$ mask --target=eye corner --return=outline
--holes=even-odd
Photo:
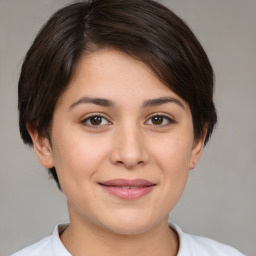
[[[105,127],[111,125],[112,123],[109,119],[109,118],[102,114],[98,113],[92,113],[82,118],[82,120],[80,122],[83,126],[94,129],[97,129]]]
[[[154,113],[149,116],[146,121],[145,124],[148,124],[152,126],[161,128],[170,126],[176,123],[175,119],[169,115],[168,115],[164,113]]]

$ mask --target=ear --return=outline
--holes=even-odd
[[[28,126],[27,129],[30,135],[33,142],[34,149],[38,159],[39,163],[44,167],[49,169],[50,168],[54,167],[54,163],[52,153],[52,149],[50,144],[49,139],[44,136],[39,135],[37,131],[34,129],[30,129]]]
[[[205,139],[207,132],[207,125],[204,130],[204,135],[200,138],[194,141],[192,151],[191,153],[190,166],[189,165],[190,170],[195,168],[196,165],[202,154],[204,146]]]

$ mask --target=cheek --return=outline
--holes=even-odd
[[[181,196],[184,190],[186,184],[189,171],[189,167],[191,148],[191,143],[189,137],[175,136],[170,136],[167,138],[165,138],[164,143],[159,143],[162,140],[154,141],[154,147],[151,147],[151,158],[154,162],[154,170],[158,170],[159,180],[160,185],[159,188],[159,192],[157,200],[159,209],[162,209],[162,212],[166,214],[170,212],[176,204]]]
[[[107,153],[107,148],[106,143],[100,143],[100,146],[93,138],[82,136],[66,136],[59,134],[60,136],[56,139],[55,143],[56,147],[53,150],[53,156],[55,165],[61,185],[65,186],[66,183],[70,188],[74,182],[76,186],[79,187],[81,182],[86,183],[91,182],[91,178],[98,169],[102,163]]]
[[[159,166],[168,173],[173,173],[178,172],[177,174],[182,172],[183,171],[187,171],[189,168],[191,154],[192,144],[192,140],[191,140],[185,136],[178,136],[176,137],[166,138],[163,143],[154,143],[154,147],[152,147],[152,153],[154,156],[154,158]]]

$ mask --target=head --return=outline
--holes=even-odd
[[[212,68],[202,47],[194,35],[185,23],[171,11],[158,3],[150,0],[89,0],[70,5],[60,10],[51,17],[38,34],[27,54],[23,64],[19,81],[18,101],[20,133],[25,144],[33,145],[29,130],[35,131],[41,136],[46,138],[51,143],[51,131],[54,112],[59,99],[67,89],[73,80],[81,59],[92,53],[105,49],[112,49],[123,53],[145,64],[164,85],[187,103],[190,109],[192,117],[194,139],[199,140],[203,138],[206,145],[210,137],[217,120],[213,99],[213,91],[214,77]],[[59,185],[58,177],[54,166],[49,169],[51,174]]]

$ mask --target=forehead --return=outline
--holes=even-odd
[[[98,79],[109,78],[104,82],[106,83],[109,81],[116,82],[117,80],[123,83],[126,81],[129,82],[130,79],[134,78],[139,79],[137,83],[139,86],[139,83],[142,79],[147,80],[152,80],[156,85],[156,81],[159,85],[161,83],[153,71],[146,64],[132,56],[117,50],[109,48],[101,49],[88,54],[84,54],[81,59],[77,66],[75,74],[74,79],[71,84],[77,82],[77,80],[85,78],[89,81],[88,79]]]
[[[88,54],[84,54],[77,66],[76,71],[72,80],[64,94],[60,97],[60,101],[63,101],[63,98],[73,102],[77,101],[81,97],[102,98],[121,103],[127,103],[127,101],[131,101],[135,104],[149,99],[165,97],[170,97],[175,98],[180,101],[183,105],[187,107],[187,104],[164,84],[146,64],[122,52],[111,49],[102,49]]]

